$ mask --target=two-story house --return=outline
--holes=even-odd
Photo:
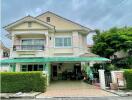
[[[10,51],[10,59],[6,60],[3,60],[2,63],[10,63],[12,71],[34,71],[43,70],[47,73],[49,81],[50,79],[54,80],[71,78],[72,74],[72,77],[77,76],[77,74],[81,72],[81,65],[85,63],[83,62],[98,61],[107,61],[108,59],[103,58],[95,56],[89,57],[84,56],[86,57],[80,56],[88,52],[87,49],[87,36],[90,31],[92,31],[91,29],[83,26],[53,13],[48,11],[36,17],[28,16],[27,16],[8,25],[3,28],[9,32],[8,36],[12,41],[12,47]],[[67,76],[68,77],[64,77],[62,76]]]
[[[1,40],[0,42],[0,59],[2,60],[10,58],[9,57],[10,52],[9,48],[6,47],[2,42]],[[10,70],[9,68],[10,68],[8,63],[3,63],[5,64],[0,64],[0,71],[2,72],[6,72]]]

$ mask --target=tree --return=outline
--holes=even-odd
[[[93,38],[94,42],[94,44],[92,48],[92,52],[101,56],[109,58],[111,56],[116,52],[122,50],[129,51],[127,50],[132,50],[132,27],[125,27],[119,28],[113,27],[115,28],[112,28],[106,31],[102,32],[96,31],[100,34],[96,34]]]

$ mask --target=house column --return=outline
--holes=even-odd
[[[47,87],[49,85],[50,81],[51,71],[50,64],[51,63],[47,62],[45,68],[45,70],[47,78]]]
[[[16,70],[16,64],[10,64],[10,70],[11,72],[15,72]]]
[[[15,42],[15,36],[13,32],[11,36],[12,44],[10,51],[10,56],[12,59],[13,55],[13,47],[15,43],[14,40]]]
[[[72,39],[73,43],[73,52],[75,56],[78,56],[79,54],[79,35],[77,31],[72,32],[73,34],[72,38],[73,37]]]
[[[46,52],[45,53],[47,57],[49,54],[49,41],[48,30],[45,34],[46,38],[46,43],[45,50]]]
[[[102,70],[99,70],[99,77],[100,85],[101,89],[105,89],[105,79],[104,70],[100,69]]]
[[[21,71],[20,68],[20,64],[18,63],[16,63],[16,72],[20,72]]]

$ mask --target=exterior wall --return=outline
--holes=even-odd
[[[3,49],[0,48],[0,59],[4,58],[3,57]]]
[[[64,63],[61,68],[62,68],[62,71],[69,70],[73,70],[74,68],[74,64],[76,63]],[[59,69],[58,70],[59,72]]]
[[[46,47],[44,51],[39,50],[33,51],[35,50],[30,51],[26,50],[13,51],[13,49],[12,47],[11,54],[11,58],[20,57],[41,57],[58,56],[66,56],[68,55],[73,56],[77,56],[86,52],[87,50],[86,39],[86,35],[83,35],[77,32],[78,31],[72,31],[74,32],[69,32],[53,33],[48,33],[48,35],[41,34],[37,35],[29,34],[25,35],[25,34],[22,35],[12,36],[13,41],[14,39],[13,45],[21,45],[21,40],[26,38],[30,38],[31,37],[35,39],[36,38],[40,38],[45,39],[45,47]],[[72,38],[72,47],[70,48],[56,48],[55,45],[55,37],[65,37],[63,36],[67,36]]]
[[[50,17],[50,22],[47,23],[51,23],[50,24],[55,26],[57,30],[71,30],[80,29],[82,28],[78,25],[72,23],[72,22],[65,20],[64,19],[50,13],[47,13],[41,16],[36,17],[41,20],[46,22],[46,18],[49,17]]]
[[[0,60],[8,59],[10,57],[5,57],[3,56],[5,51],[6,52],[7,52],[9,56],[9,54],[10,52],[8,48],[6,48],[1,42],[0,47]],[[0,72],[6,72],[10,71],[10,67],[9,64],[1,64],[0,62]]]
[[[10,71],[10,67],[9,64],[1,64],[0,67],[0,72],[9,72]]]
[[[125,71],[111,71],[112,81],[112,83],[117,83],[119,87],[120,86],[125,86],[125,81],[123,80],[125,80],[123,76],[123,72]]]
[[[14,58],[25,57],[45,57],[46,56],[46,52],[44,51],[12,51],[10,58]]]
[[[33,27],[28,27],[28,22],[24,22],[26,23],[23,23],[13,27],[14,30],[21,29],[25,29],[23,30],[30,29],[47,29],[47,27],[44,27],[44,26],[40,24],[35,22],[31,22],[31,26]]]
[[[74,31],[72,35],[73,35],[73,51],[75,56],[78,56],[80,51],[79,48],[79,43],[80,39],[79,41],[79,35],[77,31]]]
[[[83,53],[81,54],[88,52],[87,49],[87,36],[80,33],[79,36],[79,45],[80,53]]]
[[[51,13],[46,13],[46,14],[36,17],[39,19],[46,22],[46,18],[49,17],[50,17],[50,22],[47,22],[50,24],[55,26],[56,32],[51,31],[48,27],[41,24],[37,22],[31,21],[31,27],[28,26],[28,22],[26,21],[17,25],[13,27],[12,26],[10,33],[13,35],[11,36],[12,42],[12,46],[10,55],[11,58],[26,57],[45,57],[62,56],[78,56],[81,54],[85,53],[87,50],[86,39],[86,35],[82,35],[84,34],[78,32],[78,30],[80,30],[84,29],[79,25],[67,20],[56,15]],[[25,39],[23,38],[40,38],[45,39],[46,43],[45,44],[45,50],[39,51],[41,50],[25,50],[13,51],[13,45],[21,45],[21,39]],[[72,47],[70,48],[57,48],[54,46],[55,42],[54,40],[56,36],[63,36],[61,37],[67,36],[71,36],[72,38]],[[65,31],[69,31],[70,32],[65,32]],[[60,30],[59,32],[57,31]]]
[[[59,48],[55,47],[55,37],[71,37],[72,41],[72,45],[73,47],[73,43],[72,34],[71,32],[66,32],[62,33],[63,32],[59,33],[55,33],[53,39],[52,46],[54,49],[55,50],[51,53],[54,54],[51,56],[58,56],[56,55],[60,56],[64,56],[68,54],[73,55],[73,48],[71,47],[67,48]]]
[[[23,31],[12,31],[12,46],[10,56],[11,58],[26,57],[45,57],[46,55],[46,49],[44,50],[21,50],[13,51],[13,46],[16,45],[21,45],[21,40],[24,39],[29,39],[27,38],[32,39],[45,39],[44,45],[46,48],[46,35],[44,34],[48,34],[47,33],[46,29],[45,31],[40,30],[42,31],[38,31],[38,32],[42,32],[41,33],[37,33],[37,31],[36,32],[35,34],[31,32],[30,34],[30,31],[25,31],[24,30],[24,34],[20,32],[23,32]],[[19,33],[21,34],[16,34]]]
[[[20,63],[16,63],[16,72],[20,72],[21,71],[21,67]]]

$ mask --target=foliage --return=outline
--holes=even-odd
[[[124,74],[125,80],[126,78],[126,83],[127,89],[132,90],[132,69],[128,69],[130,70],[125,70]]]
[[[110,64],[107,68],[106,66],[107,70],[111,71],[112,70],[116,70],[117,69],[116,66],[115,66],[112,64]]]
[[[112,60],[112,64],[114,64],[114,65],[124,69],[127,69],[132,68],[132,56],[129,56],[131,57],[127,57],[114,60],[116,59],[114,59]]]
[[[93,37],[94,42],[94,46],[92,48],[93,53],[97,54],[101,56],[109,58],[111,56],[116,52],[121,50],[125,50],[126,51],[132,49],[132,27],[128,27],[118,28],[114,27],[116,28],[111,28],[111,29],[100,33],[97,29],[98,34]]]
[[[46,76],[41,74],[43,73],[42,72],[36,71],[37,72],[33,71],[31,72],[2,72],[0,73],[1,75],[1,92],[7,92],[5,93],[16,92],[31,92],[29,91],[44,92],[46,89]]]

